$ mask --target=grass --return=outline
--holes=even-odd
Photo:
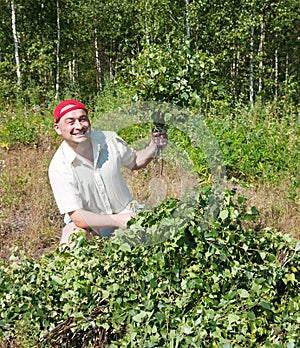
[[[31,256],[38,257],[42,254],[57,247],[62,226],[62,221],[52,195],[48,179],[48,165],[61,140],[53,134],[50,110],[35,110],[25,111],[21,109],[0,111],[0,118],[4,121],[0,126],[0,258],[8,260],[12,249],[17,246]],[[262,110],[262,106],[252,114],[245,114],[237,118],[224,116],[210,119],[228,162],[229,186],[233,186],[248,198],[249,207],[255,205],[261,212],[261,227],[273,227],[284,233],[288,233],[300,238],[299,180],[296,175],[299,171],[299,156],[297,148],[299,130],[290,115],[285,116],[274,114],[274,109]],[[133,195],[136,199],[152,207],[164,198],[180,196],[183,192],[182,184],[191,181],[166,161],[161,172],[162,161],[155,161],[144,170],[126,175]],[[247,129],[242,125],[251,126],[252,136],[247,135]],[[260,165],[263,157],[269,159]],[[273,148],[271,153],[268,138]],[[263,119],[259,119],[259,114],[262,114]],[[261,130],[269,130],[266,134]],[[243,157],[239,154],[243,150]],[[102,104],[97,100],[97,105]]]
[[[45,252],[58,243],[59,239],[60,220],[55,203],[52,198],[52,194],[47,175],[48,165],[54,150],[41,147],[37,148],[31,147],[23,146],[20,148],[16,148],[9,151],[1,151],[2,168],[0,178],[1,186],[0,191],[1,195],[0,206],[0,233],[1,237],[0,246],[0,258],[8,259],[12,247],[17,246],[22,250],[26,250],[28,254],[38,257],[41,253]]]

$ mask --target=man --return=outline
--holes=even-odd
[[[64,140],[53,157],[49,167],[49,178],[55,199],[61,214],[65,214],[65,227],[63,228],[60,245],[64,244],[69,245],[70,236],[82,230],[87,238],[96,234],[104,236],[109,235],[117,228],[126,228],[128,222],[135,214],[129,209],[132,198],[129,190],[121,174],[121,167],[126,167],[132,170],[143,168],[155,157],[159,148],[167,146],[167,137],[166,132],[154,132],[150,144],[142,150],[136,152],[130,148],[127,143],[113,132],[107,131],[91,131],[91,125],[86,106],[77,100],[66,100],[59,103],[54,112],[54,129]]]

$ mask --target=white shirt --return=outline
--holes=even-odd
[[[52,159],[49,168],[49,176],[50,182],[56,202],[61,214],[65,214],[65,221],[67,224],[70,220],[68,212],[82,209],[96,213],[104,213],[106,214],[119,213],[127,207],[132,200],[131,194],[121,173],[121,167],[130,167],[135,157],[134,151],[128,145],[124,140],[118,137],[116,133],[108,131],[92,131],[91,136],[94,159],[94,166],[84,158],[76,153],[65,141],[59,147]]]

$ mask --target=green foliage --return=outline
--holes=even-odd
[[[297,183],[299,179],[299,127],[297,117],[297,109],[292,106],[285,108],[277,103],[263,105],[258,103],[250,110],[242,106],[234,109],[226,103],[220,103],[216,102],[213,108],[207,110],[202,116],[211,132],[220,146],[225,163],[227,176],[249,181],[262,180],[275,181],[287,177],[293,186],[289,194],[292,199],[297,200],[299,196]],[[15,106],[14,109],[5,107],[0,111],[1,122],[0,127],[0,147],[7,149],[20,144],[38,145],[49,137],[55,136],[52,125],[52,112],[48,111],[55,108],[54,103],[48,110],[39,107],[28,108],[21,106]],[[206,178],[209,174],[208,164],[202,149],[198,147],[194,147],[191,139],[177,128],[170,125],[168,131],[170,141],[176,148],[185,150],[193,163],[197,173]],[[128,104],[128,96],[111,88],[101,94],[90,103],[92,121],[101,115],[107,113],[115,107]],[[120,135],[129,143],[148,136],[151,131],[152,124],[137,124],[119,131]]]
[[[52,117],[50,118],[47,111],[42,109],[40,106],[36,106],[29,109],[23,106],[16,105],[13,109],[10,107],[6,107],[0,111],[1,124],[0,125],[0,147],[9,150],[12,146],[19,145],[26,145],[37,146],[49,136],[53,136],[51,131],[52,125]]]
[[[298,43],[299,7],[296,0],[276,2],[268,0],[262,4],[249,1],[238,4],[238,11],[236,1],[221,1],[211,0],[195,1],[163,0],[139,1],[117,0],[110,2],[95,0],[83,1],[39,2],[30,0],[14,1],[17,43],[13,40],[10,2],[2,0],[0,17],[0,100],[8,98],[21,99],[28,96],[28,91],[36,88],[42,102],[48,94],[63,94],[68,90],[87,98],[94,96],[105,86],[107,76],[111,81],[118,77],[125,61],[127,72],[123,81],[128,87],[137,78],[136,90],[142,98],[150,96],[188,106],[188,97],[196,98],[196,94],[209,99],[221,98],[231,102],[249,100],[249,79],[253,79],[255,95],[267,100],[281,99],[299,101],[299,47]],[[17,86],[16,61],[16,47],[18,47],[21,75],[21,83]],[[185,53],[186,39],[195,52],[190,55]],[[214,77],[210,76],[212,64],[215,68]],[[253,69],[251,69],[249,59],[253,54]],[[155,79],[154,91],[149,90]],[[254,42],[252,48],[251,41],[252,29]]]
[[[34,144],[37,140],[38,136],[38,132],[36,127],[29,122],[32,120],[29,120],[28,115],[20,117],[18,116],[10,118],[4,115],[4,122],[1,128],[1,146],[5,148],[9,149],[11,144],[19,143],[20,144]]]
[[[116,83],[110,82],[107,78],[104,88],[99,92],[97,94],[90,103],[91,105],[90,109],[93,110],[92,117],[98,118],[116,109],[132,102],[132,94],[133,92],[127,89],[121,87],[117,87]]]
[[[270,183],[285,180],[290,181],[290,192],[286,195],[296,201],[300,198],[298,189],[300,156],[299,149],[299,128],[297,111],[295,107],[284,108],[277,103],[264,105],[257,103],[254,108],[249,109],[242,106],[234,109],[225,103],[221,104],[216,103],[214,108],[208,109],[206,113],[198,116],[210,131],[210,135],[205,135],[203,130],[199,130],[198,146],[194,146],[193,141],[188,135],[176,128],[176,121],[172,120],[165,125],[168,129],[169,142],[177,149],[185,150],[193,164],[193,168],[201,178],[208,178],[210,169],[205,146],[210,137],[214,137],[220,148],[227,177],[254,183],[266,180]],[[138,124],[122,130],[120,134],[127,142],[131,143],[136,140],[147,136],[151,130],[151,124]],[[188,127],[193,124],[193,112],[187,114],[187,119],[182,122],[188,124],[185,130],[189,131]]]
[[[299,179],[299,126],[297,120],[296,110],[292,108],[284,110],[276,110],[276,104],[262,106],[258,103],[255,107],[248,112],[245,108],[237,110],[230,114],[230,110],[227,109],[228,113],[226,116],[226,109],[222,110],[222,115],[211,114],[207,118],[207,123],[217,140],[222,150],[224,157],[227,173],[229,176],[251,181],[260,180],[276,181],[286,177],[293,181]]]
[[[14,73],[15,67],[10,62],[6,61],[2,62],[0,62],[0,77],[1,75],[0,82],[0,100],[1,104],[11,100],[12,99],[17,95],[18,90],[18,86],[12,81],[11,82],[11,78],[12,70]]]
[[[210,88],[215,88],[211,75],[214,68],[214,64],[213,59],[201,51],[193,52],[190,48],[189,42],[177,43],[176,50],[168,45],[157,45],[145,46],[137,58],[131,58],[123,72],[124,80],[125,85],[131,86],[135,92],[135,100],[146,100],[163,101],[177,105],[184,106],[192,105],[198,108],[201,104],[201,100],[204,96],[203,92]]]
[[[58,251],[44,255],[37,262],[22,255],[13,257],[10,264],[0,264],[0,322],[2,339],[23,337],[23,341],[34,342],[40,341],[41,346],[67,346],[71,347],[107,345],[113,347],[246,347],[254,346],[269,347],[295,347],[300,344],[299,337],[300,299],[299,295],[300,267],[299,244],[287,235],[282,235],[268,229],[261,231],[251,227],[260,216],[254,206],[249,212],[245,207],[245,199],[234,195],[231,191],[224,192],[224,199],[218,215],[204,226],[203,221],[210,193],[207,188],[194,197],[192,205],[186,205],[176,216],[180,202],[166,201],[153,212],[141,213],[130,227],[129,233],[141,233],[152,234],[163,225],[172,226],[174,233],[162,243],[132,247],[129,242],[117,243],[117,239],[96,239],[88,242],[79,235],[76,246],[70,251]]]
[[[176,149],[175,153],[171,153],[166,156],[166,152],[168,149],[164,151],[164,158],[172,167],[174,158],[178,157],[178,151],[186,153],[190,159],[192,163],[191,169],[201,176],[201,180],[206,181],[209,175],[208,170],[209,172],[208,164],[206,156],[203,151],[199,146],[194,146],[189,136],[182,131],[175,127],[164,124],[164,127],[167,131],[169,143]],[[154,128],[153,122],[151,123],[141,123],[128,127],[121,129],[118,133],[127,143],[131,144],[140,139],[147,138],[151,133]]]

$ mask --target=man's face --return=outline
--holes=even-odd
[[[57,133],[62,136],[65,141],[72,147],[80,144],[90,139],[91,125],[87,114],[85,110],[81,109],[77,109],[69,112],[63,116],[61,118],[58,123],[54,123],[54,127]]]

